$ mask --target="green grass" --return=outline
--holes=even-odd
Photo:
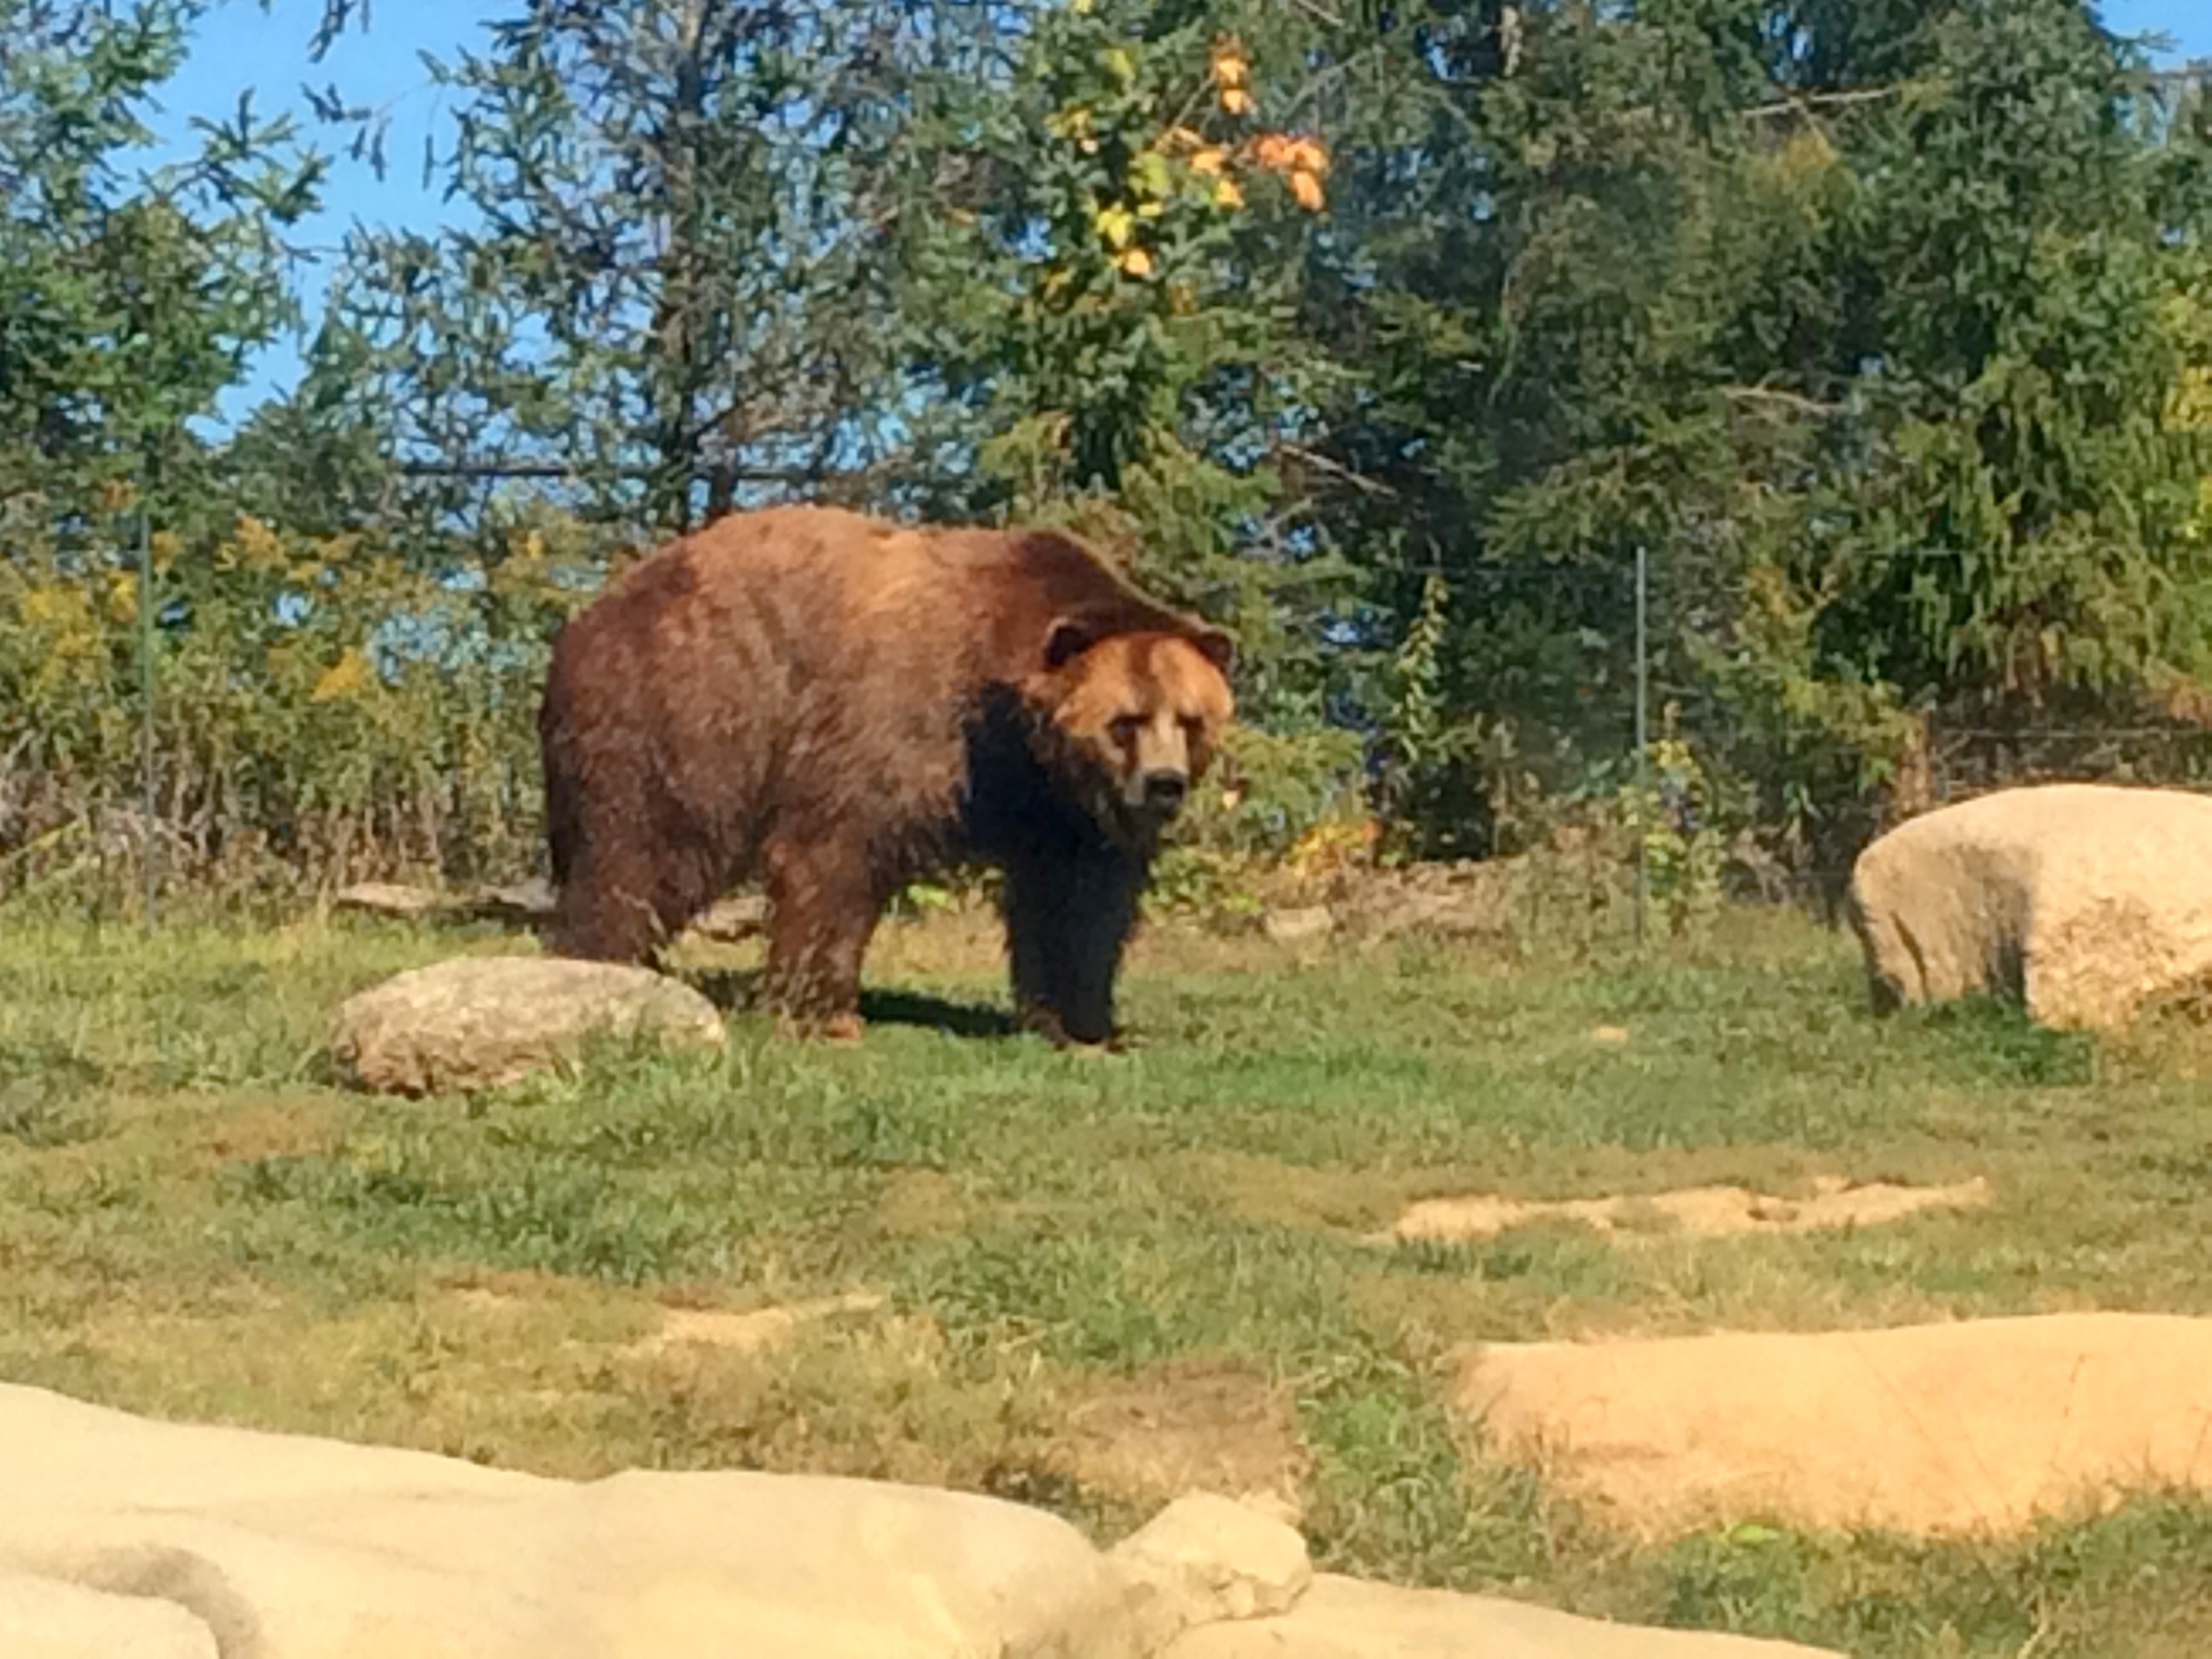
[[[1492,1589],[1626,1618],[1789,1636],[1867,1655],[2177,1655],[2212,1643],[2212,1507],[2147,1499],[2105,1521],[1978,1547],[1747,1527],[1638,1549],[1484,1453],[1441,1407],[1442,1359],[1467,1340],[1716,1328],[1812,1328],[2081,1306],[2211,1311],[2212,1126],[2203,1120],[2204,1044],[2179,1024],[2101,1046],[1983,1006],[1875,1019],[1850,945],[1790,916],[1742,914],[1706,949],[1632,963],[1428,948],[1310,953],[1164,932],[1144,944],[1124,994],[1142,1045],[1113,1060],[1056,1054],[1032,1041],[879,1022],[855,1049],[791,1047],[740,1016],[723,1052],[665,1056],[609,1047],[574,1066],[473,1099],[370,1100],[331,1086],[321,1055],[330,1018],[349,992],[451,951],[518,948],[489,932],[440,937],[366,922],[260,931],[91,932],[0,915],[0,1375],[133,1409],[384,1440],[570,1475],[631,1465],[805,1468],[945,1482],[1048,1504],[1103,1533],[1131,1524],[1154,1498],[1071,1452],[1073,1406],[1133,1388],[1174,1402],[1178,1368],[1206,1367],[1286,1410],[1310,1539],[1324,1565],[1408,1581]],[[1826,1172],[1929,1182],[1990,1176],[1998,1206],[1850,1234],[1609,1244],[1584,1229],[1528,1226],[1479,1245],[1380,1249],[1363,1240],[1412,1198],[1468,1189],[1553,1198],[1732,1180],[1774,1190]],[[884,1316],[821,1327],[776,1355],[650,1359],[627,1351],[668,1303],[741,1308],[861,1287],[887,1296]],[[1000,996],[987,934],[943,916],[885,931],[874,981],[919,999],[989,1005]]]

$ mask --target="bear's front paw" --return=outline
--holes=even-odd
[[[855,1012],[831,1016],[805,1018],[781,1014],[775,1023],[776,1036],[785,1039],[817,1042],[839,1045],[852,1045],[860,1042],[864,1023]]]

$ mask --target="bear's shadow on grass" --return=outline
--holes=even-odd
[[[954,1002],[921,992],[863,988],[860,999],[860,1018],[867,1024],[906,1025],[937,1030],[957,1037],[981,1039],[1012,1037],[1020,1030],[1008,1011],[987,1006]],[[754,1008],[760,975],[757,969],[702,970],[684,975],[687,981],[724,1012],[750,1012]]]

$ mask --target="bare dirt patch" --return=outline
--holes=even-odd
[[[1280,1512],[1295,1513],[1307,1466],[1293,1403],[1285,1391],[1241,1366],[1214,1361],[1194,1361],[1092,1384],[1067,1406],[1046,1462],[1079,1485],[1137,1504],[1162,1504],[1194,1488],[1258,1499]]]
[[[1491,1194],[1431,1199],[1410,1206],[1378,1243],[1486,1239],[1514,1227],[1548,1220],[1578,1221],[1607,1235],[1668,1233],[1704,1237],[1831,1230],[1888,1224],[1923,1212],[1986,1207],[1994,1199],[1994,1189],[1984,1176],[1949,1186],[1923,1188],[1887,1182],[1853,1183],[1837,1176],[1817,1177],[1808,1196],[1780,1198],[1735,1186],[1706,1186],[1650,1194],[1564,1200],[1526,1200]]]
[[[2075,1518],[2146,1490],[2212,1490],[2212,1319],[2109,1312],[1994,1319],[1869,1331],[1735,1334],[1643,1340],[1486,1346],[1463,1360],[1454,1404],[1484,1425],[1494,1449],[1538,1471],[1624,1529],[1649,1539],[1752,1517],[1819,1528],[1875,1527],[1923,1534],[2015,1534],[2045,1516]]]

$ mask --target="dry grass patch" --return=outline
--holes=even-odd
[[[1287,1390],[1236,1362],[1198,1358],[1076,1386],[1052,1440],[1051,1463],[1082,1486],[1103,1492],[1133,1504],[1152,1507],[1194,1489],[1266,1498],[1296,1512],[1312,1462],[1301,1439],[1295,1405]]]

